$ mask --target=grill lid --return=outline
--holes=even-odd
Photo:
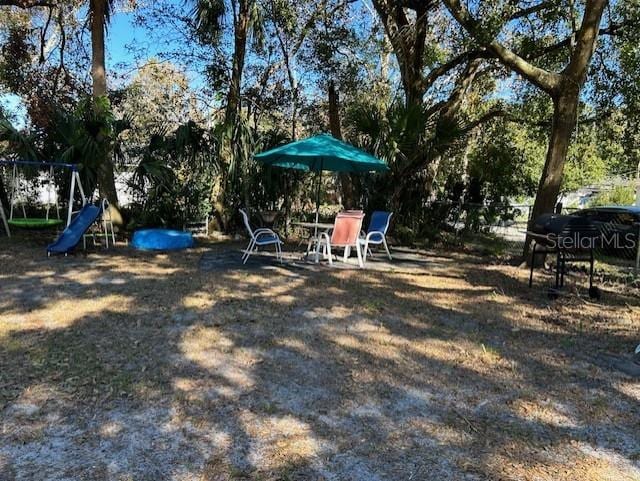
[[[532,232],[546,237],[549,244],[558,244],[562,249],[573,250],[593,249],[596,245],[595,240],[601,238],[601,233],[596,225],[589,219],[585,217],[569,215],[549,214],[543,214],[536,219],[532,226]]]
[[[531,230],[535,233],[543,235],[552,234],[556,235],[560,234],[565,225],[568,223],[570,216],[555,214],[541,214],[534,222]]]

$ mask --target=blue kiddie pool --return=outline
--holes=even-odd
[[[194,241],[191,233],[177,230],[158,228],[152,228],[150,229],[143,229],[135,231],[133,235],[131,244],[133,248],[144,250],[178,250],[193,247]]]

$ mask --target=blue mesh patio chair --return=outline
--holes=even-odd
[[[364,261],[366,262],[367,253],[372,254],[370,247],[373,245],[383,245],[389,260],[393,260],[386,240],[386,234],[390,224],[390,220],[393,214],[389,212],[380,211],[376,211],[372,214],[367,233],[358,240],[363,247],[362,253],[363,252]]]

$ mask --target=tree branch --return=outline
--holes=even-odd
[[[552,125],[552,120],[532,120],[526,117],[520,117],[508,111],[498,108],[497,109],[493,109],[484,114],[477,119],[470,122],[459,130],[463,133],[467,133],[484,123],[500,117],[509,122],[539,127],[548,128]],[[613,115],[614,110],[607,110],[597,115],[577,120],[580,125],[594,124],[607,119]]]
[[[547,9],[548,8],[553,6],[556,3],[552,1],[543,1],[540,3],[532,6],[518,11],[509,16],[507,20],[516,20],[527,16],[531,14],[539,12]]]
[[[466,134],[482,124],[494,119],[498,117],[506,117],[506,112],[500,109],[494,109],[496,110],[491,110],[486,113],[478,118],[470,122],[464,126],[460,128],[460,134]]]
[[[555,51],[571,46],[571,37],[566,37],[564,39],[522,56],[524,59],[529,60],[537,59]],[[631,20],[619,23],[611,24],[599,30],[599,36],[603,36],[607,35],[612,36],[618,35],[627,27],[631,24]]]
[[[57,6],[57,2],[48,0],[0,0],[0,6],[12,6],[25,9],[33,8],[38,7],[47,7],[52,8]]]
[[[473,59],[488,58],[493,58],[496,56],[484,49],[477,49],[475,50],[466,51],[454,57],[448,61],[435,68],[431,69],[424,79],[423,84],[423,90],[426,92],[435,82],[439,78],[465,62]]]
[[[357,0],[346,0],[333,6],[331,10],[325,12],[326,4],[324,3],[318,6],[314,12],[309,17],[301,30],[297,40],[292,50],[292,55],[295,56],[303,44],[306,37],[314,25],[320,14],[323,13],[327,16],[331,16],[345,6],[355,2]]]
[[[482,38],[479,22],[473,18],[467,9],[461,5],[460,0],[444,0],[445,5],[451,14],[469,33],[474,39],[482,44],[491,51],[505,64],[510,67],[537,87],[547,92],[552,93],[559,87],[561,78],[559,74],[547,71],[532,64],[494,39],[488,41]]]
[[[602,17],[603,12],[608,0],[587,0],[584,10],[584,14],[581,26],[576,36],[576,44],[573,50],[570,61],[563,73],[568,74],[572,79],[576,79],[580,85],[586,75],[589,63],[594,51],[599,33],[599,27]]]
[[[41,64],[45,62],[45,43],[47,31],[51,21],[53,13],[53,8],[49,7],[48,10],[48,14],[47,19],[44,25],[41,29],[40,34],[40,48],[39,63]]]

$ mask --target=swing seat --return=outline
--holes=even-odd
[[[33,230],[41,230],[56,227],[63,225],[63,220],[57,219],[35,218],[14,218],[7,221],[10,226],[18,228]]]

